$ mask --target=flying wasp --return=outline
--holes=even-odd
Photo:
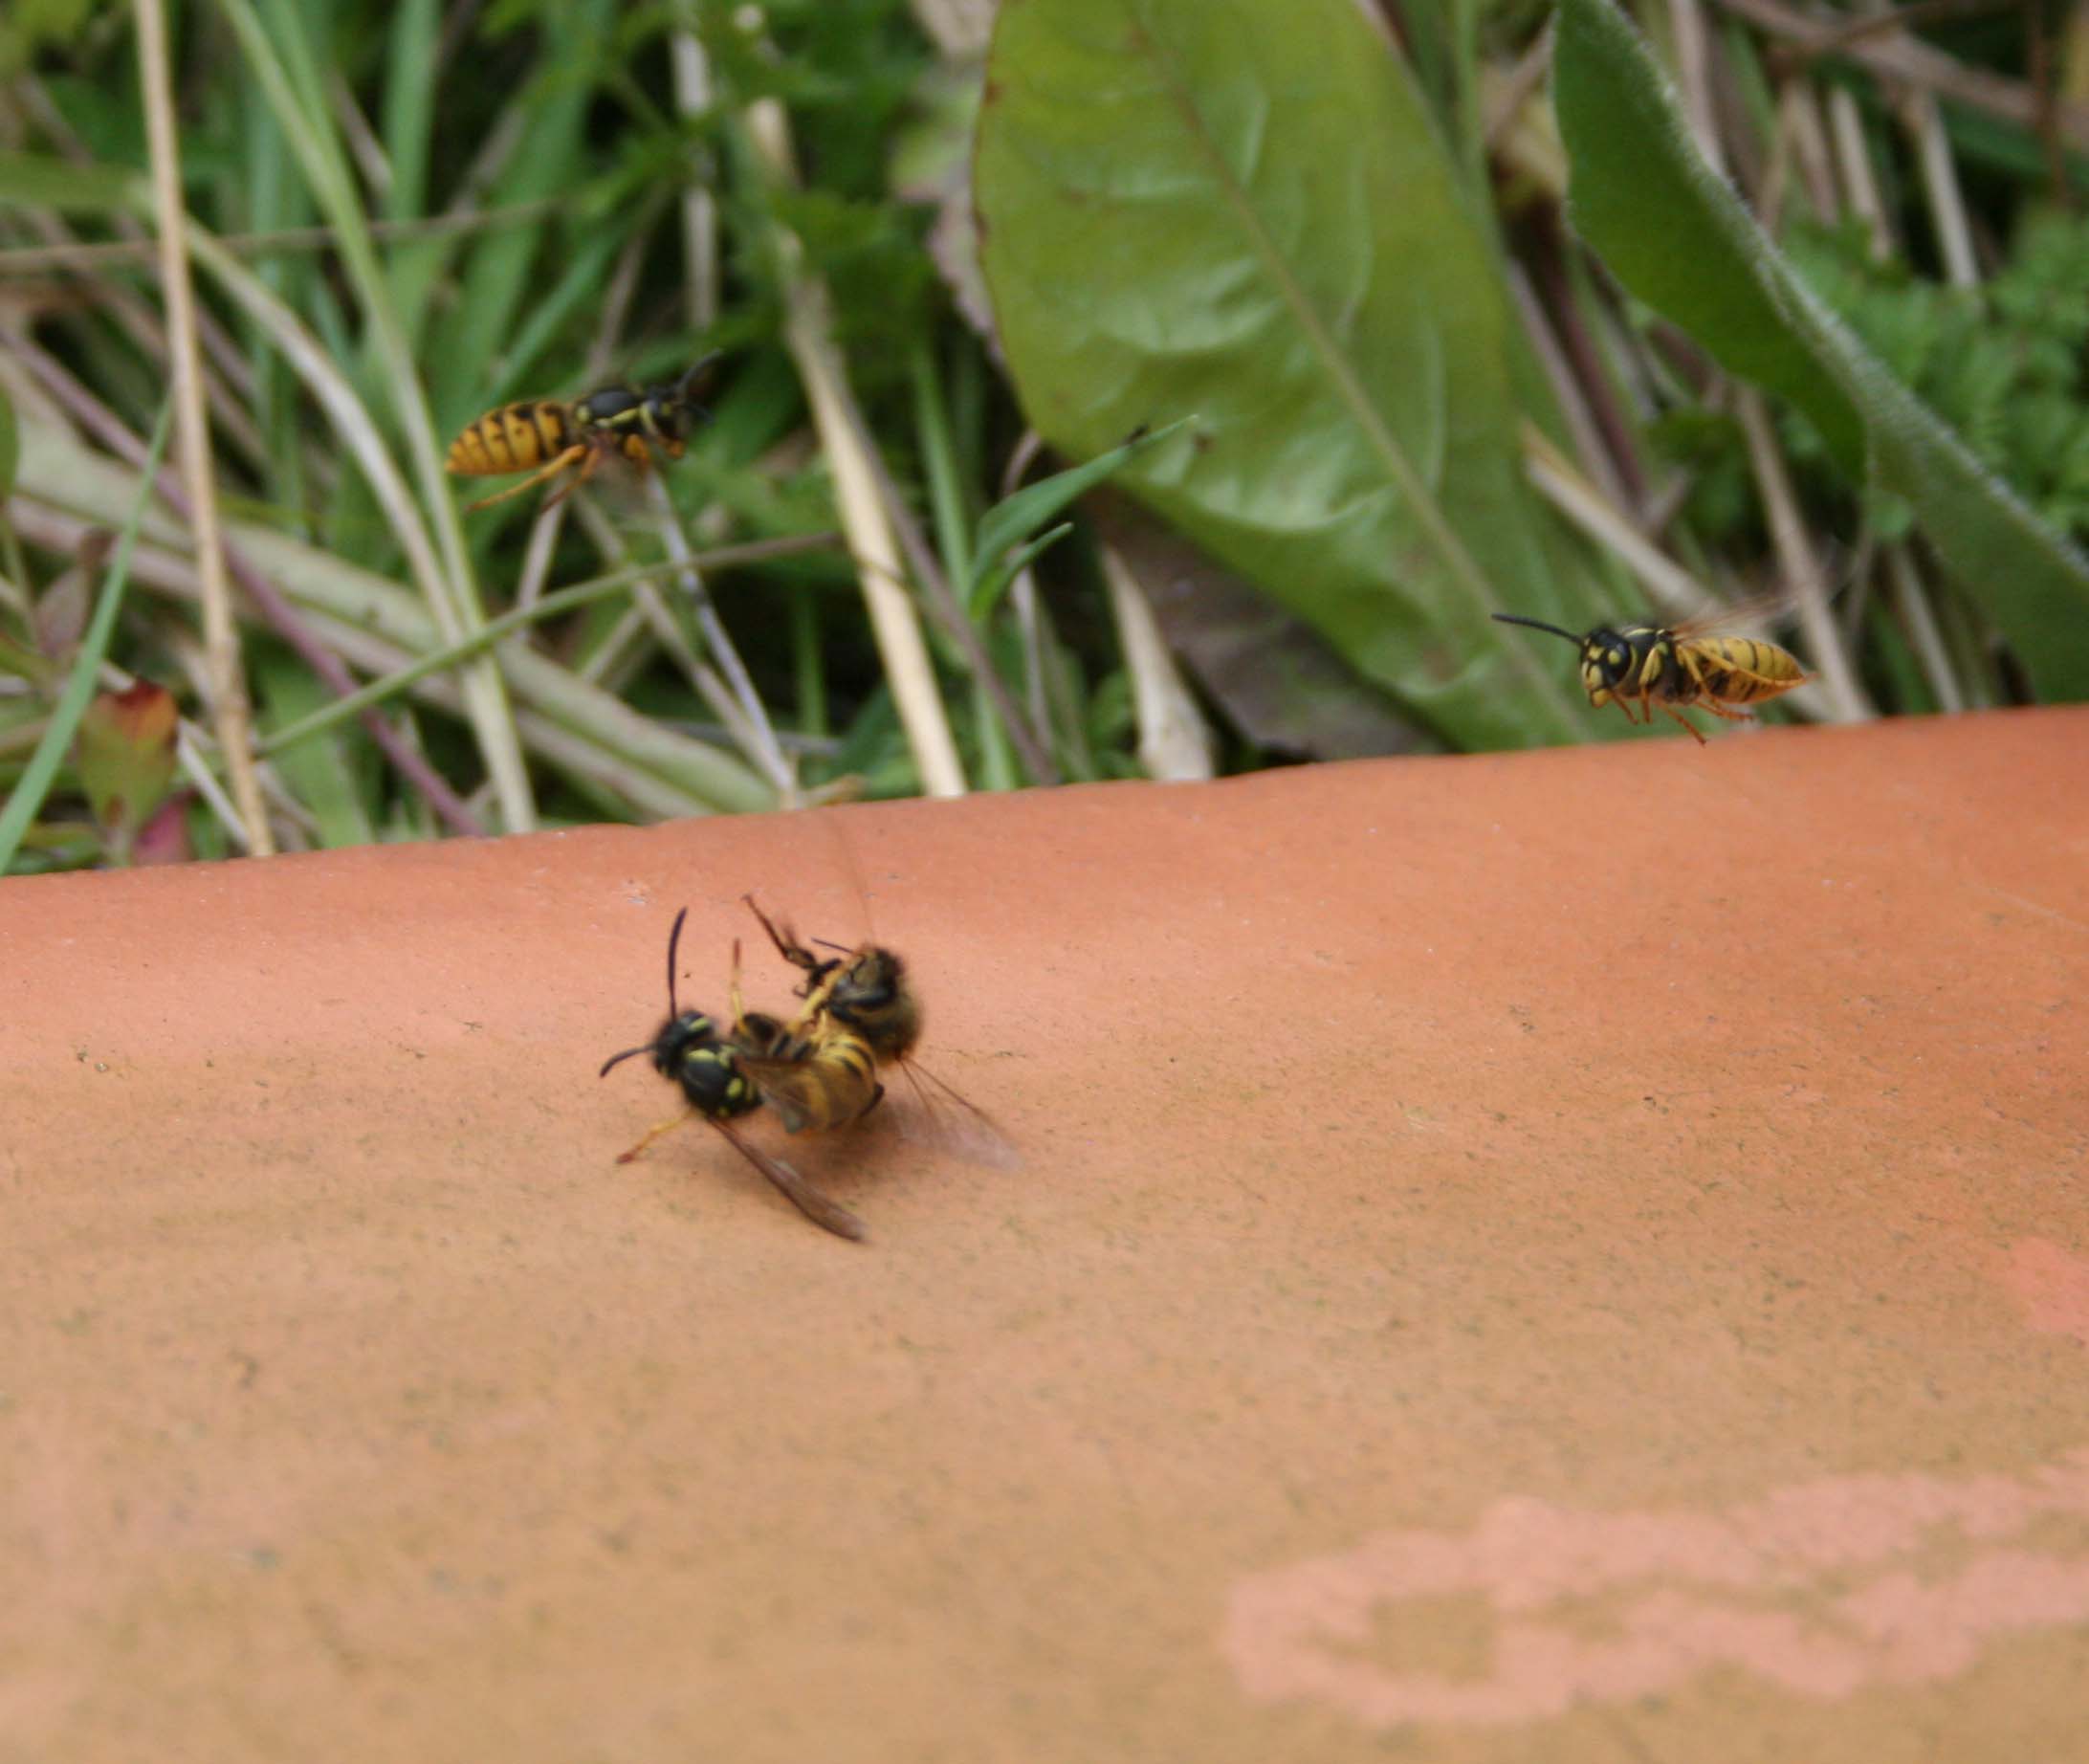
[[[643,472],[655,446],[672,459],[684,456],[689,432],[704,414],[695,394],[718,358],[715,355],[702,359],[680,379],[638,389],[623,386],[605,387],[573,401],[527,400],[503,406],[470,424],[450,446],[445,466],[452,475],[480,476],[530,472],[521,482],[468,505],[467,513],[490,506],[578,467],[578,472],[544,500],[547,510],[586,480],[605,457],[620,452]]]
[[[1656,707],[1683,726],[1702,746],[1705,736],[1681,711],[1701,708],[1727,721],[1753,721],[1751,713],[1731,707],[1766,702],[1814,678],[1792,652],[1765,640],[1729,634],[1733,627],[1761,618],[1784,601],[1780,595],[1768,601],[1748,603],[1671,626],[1629,625],[1597,628],[1581,635],[1536,619],[1503,613],[1491,614],[1496,621],[1534,628],[1566,638],[1579,648],[1581,680],[1594,708],[1616,701],[1630,721],[1650,721]]]
[[[750,1075],[745,1063],[751,1061],[763,1070],[783,1046],[788,1030],[773,1018],[749,1015],[738,1008],[735,975],[735,1025],[724,1028],[701,1010],[681,1010],[675,994],[678,942],[687,915],[686,908],[676,915],[668,947],[669,1014],[651,1041],[612,1055],[600,1069],[603,1077],[625,1059],[648,1054],[660,1074],[680,1086],[689,1108],[652,1129],[617,1160],[631,1162],[656,1140],[694,1116],[707,1121],[809,1220],[838,1236],[859,1242],[867,1233],[860,1218],[824,1194],[787,1164],[770,1157],[742,1137],[734,1123],[770,1099],[782,1112],[800,1107],[799,1093],[788,1088],[775,1089]]]
[[[988,1115],[913,1057],[925,1022],[925,1010],[899,954],[870,942],[851,948],[816,938],[812,941],[834,954],[823,958],[799,940],[790,925],[773,922],[750,894],[742,897],[784,960],[805,975],[797,991],[805,1003],[788,1032],[815,1040],[838,1028],[862,1041],[879,1065],[898,1065],[914,1090],[925,1121],[936,1124],[936,1135],[950,1149],[978,1162],[1010,1166],[1021,1160]],[[952,1119],[929,1092],[930,1084],[965,1113],[961,1118]]]

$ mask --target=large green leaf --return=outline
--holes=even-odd
[[[1576,228],[1627,287],[1686,329],[1730,370],[1792,401],[1815,424],[1845,469],[1906,498],[1941,556],[2009,637],[2045,697],[2089,696],[2089,563],[1979,465],[1959,438],[1859,343],[1813,295],[1692,143],[1673,94],[1633,26],[1610,0],[1563,0],[1555,59],[1557,110],[1572,162],[1571,200]]]
[[[1102,452],[1134,429],[1195,413],[1193,428],[1128,467],[1120,482],[1325,634],[1355,665],[1463,746],[1583,738],[1595,732],[1561,669],[1485,626],[1491,609],[1532,611],[1567,624],[1593,622],[1603,599],[1524,480],[1509,364],[1513,322],[1497,267],[1409,70],[1351,0],[1022,0],[1000,11],[981,112],[975,179],[986,273],[1008,362],[1033,423],[1061,449],[1081,456]]]

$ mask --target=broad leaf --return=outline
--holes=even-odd
[[[1349,660],[1462,746],[1506,745],[1597,733],[1561,669],[1486,626],[1489,611],[1513,608],[1571,625],[1594,622],[1605,601],[1525,482],[1509,365],[1513,321],[1496,262],[1409,71],[1352,0],[1023,0],[1000,11],[982,108],[975,175],[985,270],[1007,359],[1032,422],[1074,456],[1098,453],[1136,428],[1196,415],[1191,429],[1126,468],[1119,482],[1329,637]]]

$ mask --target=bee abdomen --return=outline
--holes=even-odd
[[[572,428],[564,407],[552,401],[531,401],[506,406],[473,422],[452,441],[446,459],[447,470],[456,475],[491,475],[526,470],[542,463],[572,445]]]

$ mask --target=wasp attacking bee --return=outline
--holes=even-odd
[[[1814,678],[1794,654],[1766,640],[1730,634],[1732,627],[1762,617],[1782,603],[1781,595],[1766,602],[1750,603],[1670,626],[1638,625],[1599,627],[1581,635],[1533,618],[1503,613],[1491,614],[1496,621],[1534,628],[1566,638],[1579,648],[1581,680],[1594,708],[1616,701],[1630,721],[1650,721],[1656,707],[1684,727],[1702,746],[1706,738],[1681,711],[1699,708],[1726,720],[1753,721],[1751,713],[1731,707],[1766,702]],[[1641,717],[1632,715],[1637,702]]]
[[[546,510],[587,480],[603,458],[620,452],[643,472],[655,447],[673,460],[684,455],[690,431],[704,414],[695,394],[719,357],[713,355],[698,362],[681,379],[636,389],[626,386],[605,387],[573,401],[527,400],[503,406],[470,424],[451,444],[445,467],[452,475],[480,476],[530,472],[524,481],[468,505],[468,512],[487,507],[577,468],[577,473],[545,498]]]
[[[837,1124],[874,1106],[876,1093],[846,1114],[847,1102],[862,1096],[861,1088],[837,1090],[836,1069],[859,1062],[867,1077],[871,1064],[869,1050],[857,1044],[855,1059],[830,1046],[816,1068],[809,1058],[781,1057],[795,1053],[793,1031],[772,1018],[742,1012],[737,1000],[737,951],[733,1024],[723,1027],[701,1010],[681,1010],[675,994],[678,946],[687,908],[676,914],[668,947],[669,1015],[650,1042],[613,1054],[600,1069],[603,1077],[625,1059],[648,1054],[660,1074],[680,1086],[689,1106],[684,1113],[653,1128],[617,1160],[630,1162],[657,1139],[695,1115],[709,1123],[809,1220],[840,1237],[859,1241],[866,1235],[862,1220],[825,1195],[787,1164],[774,1158],[744,1139],[733,1123],[769,1100],[790,1126],[795,1114],[799,1126]]]
[[[845,1034],[868,1047],[878,1065],[898,1065],[914,1090],[925,1120],[940,1124],[938,1136],[951,1149],[979,1162],[1007,1166],[1018,1161],[1012,1148],[986,1114],[913,1057],[926,1020],[920,997],[908,979],[905,961],[894,950],[869,942],[851,948],[812,939],[834,954],[823,958],[799,941],[791,926],[772,921],[750,895],[743,897],[782,959],[806,977],[796,991],[805,1003],[789,1032],[818,1042],[821,1037]],[[952,1121],[935,1105],[927,1086],[932,1085],[965,1114],[961,1121]]]

